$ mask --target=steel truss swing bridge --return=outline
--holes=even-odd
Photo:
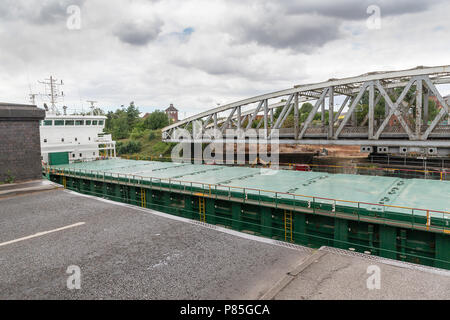
[[[192,132],[194,123],[200,124],[200,133],[204,134],[210,128],[222,134],[223,138],[236,137],[238,132],[248,132],[256,120],[256,137],[260,143],[271,143],[276,130],[279,143],[292,144],[325,145],[360,145],[361,151],[370,152],[406,154],[417,153],[432,155],[450,155],[450,149],[450,98],[442,96],[436,85],[450,84],[450,65],[436,67],[419,67],[407,70],[386,72],[373,72],[355,77],[336,79],[314,84],[299,85],[292,88],[265,94],[224,105],[192,116],[162,129],[162,140],[169,142],[188,142],[176,134],[178,129],[184,129]],[[313,108],[303,123],[299,124],[299,109],[304,102],[312,102]],[[361,105],[361,100],[368,95],[368,111],[366,117],[358,123],[357,114]],[[438,114],[432,119],[430,114],[429,101],[430,96],[438,103]],[[384,100],[384,115],[375,117],[375,107]],[[274,117],[274,108],[282,108],[277,118]],[[294,121],[286,122],[287,118],[293,111]],[[209,142],[213,140],[202,136],[202,142]],[[412,99],[407,101],[408,92],[413,92]],[[320,114],[320,121],[314,121],[316,114]],[[343,101],[339,107],[336,101]]]

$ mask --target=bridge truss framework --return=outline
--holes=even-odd
[[[288,144],[331,145],[360,145],[362,151],[369,152],[406,154],[417,153],[432,155],[450,155],[450,100],[444,98],[438,90],[437,85],[450,83],[450,65],[437,67],[418,67],[414,69],[388,72],[374,72],[351,78],[335,79],[320,83],[295,86],[285,90],[265,94],[224,105],[198,114],[161,129],[163,141],[176,142],[188,142],[177,134],[177,129],[184,129],[192,132],[193,124],[197,124],[196,136],[201,137],[201,141],[194,139],[190,142],[209,142],[214,141],[202,135],[208,130],[221,133],[224,138],[238,136],[238,132],[249,132],[256,120],[256,137],[259,143],[272,143],[276,132],[279,143]],[[368,111],[366,117],[358,123],[356,114],[361,100],[366,92],[368,93]],[[303,123],[299,124],[299,107],[305,102],[312,102],[313,108]],[[434,119],[430,118],[429,97],[434,97],[441,107]],[[384,117],[375,118],[375,108],[382,97],[384,102]],[[412,89],[414,93],[412,101],[405,101],[408,93]],[[285,125],[288,117],[293,112],[294,118],[291,125]],[[274,117],[274,109],[282,108],[277,118]],[[394,89],[401,88],[401,93],[396,97]],[[344,101],[339,107],[335,102],[337,98]],[[320,121],[314,121],[316,114],[320,114]]]

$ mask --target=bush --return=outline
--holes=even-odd
[[[16,178],[12,175],[10,170],[7,171],[7,176],[4,182],[7,184],[11,184],[14,183],[15,179]]]
[[[154,140],[157,136],[157,132],[155,131],[150,131],[149,135],[148,136],[149,140]]]
[[[157,110],[153,112],[144,120],[145,126],[147,128],[153,130],[159,129],[169,125],[169,119],[165,112],[163,111]]]
[[[144,130],[141,129],[137,127],[134,127],[130,135],[130,139],[135,140],[139,139],[140,138],[144,135]]]
[[[142,145],[140,141],[135,141],[131,140],[129,141],[124,143],[122,142],[117,142],[116,147],[117,153],[120,154],[130,154],[137,153],[141,150],[142,146]]]

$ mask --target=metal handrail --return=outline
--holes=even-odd
[[[361,204],[365,205],[400,209],[413,210],[436,213],[450,214],[450,212],[430,209],[411,207],[382,204],[366,202],[349,200],[345,200],[315,196],[304,195],[285,192],[261,189],[251,188],[247,188],[236,186],[213,184],[168,178],[146,177],[138,175],[127,174],[123,174],[125,178],[134,177],[134,180],[138,180],[136,177],[142,178],[140,180],[143,181],[143,178],[150,178],[150,182],[153,179],[159,180],[160,184],[160,190],[162,187],[161,185],[163,180],[169,183],[175,182],[191,184],[191,190],[194,184],[196,184],[203,187],[201,188],[205,190],[205,185],[209,187],[210,190],[213,185],[217,192],[217,187],[229,189],[229,194],[231,193],[231,189],[238,189],[243,190],[245,196],[245,190],[257,191],[260,196],[261,192],[273,193],[277,199],[279,195],[285,195],[297,197],[302,197],[311,199],[314,201],[317,199],[322,200],[331,201],[335,203],[338,202],[357,204],[359,209]],[[81,175],[82,170],[86,173],[90,171],[85,169],[79,169],[80,175]],[[119,173],[111,172],[111,178],[115,174],[120,175]],[[67,170],[63,168],[55,170],[62,170],[62,174]],[[67,169],[70,173],[71,170],[72,169]],[[76,170],[73,171],[76,173]]]

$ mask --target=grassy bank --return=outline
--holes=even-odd
[[[170,157],[171,152],[172,148],[177,144],[173,143],[166,143],[161,140],[161,130],[144,130],[140,135],[132,134],[130,138],[118,140],[116,147],[118,156],[121,156],[135,158],[147,158],[166,157]]]

